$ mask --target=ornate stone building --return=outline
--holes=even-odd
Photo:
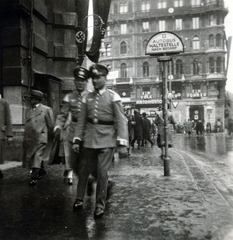
[[[75,0],[62,1],[52,0],[16,0],[10,1],[0,0],[0,16],[1,20],[0,51],[1,63],[0,72],[0,94],[9,101],[11,109],[13,122],[15,129],[23,127],[24,123],[24,113],[26,105],[25,97],[32,87],[41,90],[45,95],[46,104],[53,108],[55,115],[59,110],[60,105],[63,93],[72,89],[72,69],[77,65],[76,60],[78,53],[75,37],[77,24],[77,5]]]
[[[142,112],[146,112],[153,118],[155,108],[161,104],[162,86],[162,67],[156,57],[145,55],[145,47],[149,39],[156,33],[163,31],[169,31],[179,36],[184,44],[184,52],[173,56],[172,61],[169,65],[169,73],[173,79],[168,81],[169,90],[173,96],[172,110],[177,121],[183,123],[186,119],[197,120],[202,120],[205,124],[210,121],[213,127],[217,119],[224,121],[225,88],[226,78],[225,66],[226,44],[226,40],[224,28],[224,19],[228,12],[224,5],[224,0],[126,0],[112,0],[107,29],[104,42],[106,51],[102,55],[100,59],[101,63],[107,66],[110,70],[108,85],[120,94],[126,106],[128,105],[132,109],[137,108]]]

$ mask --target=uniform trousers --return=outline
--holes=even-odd
[[[96,149],[84,148],[82,155],[82,160],[83,164],[81,165],[80,172],[80,176],[77,188],[77,199],[82,200],[83,200],[89,176],[91,173],[96,172],[97,179],[96,196],[96,207],[98,207],[102,209],[105,209],[105,202],[107,197],[108,177],[108,172],[111,165],[115,150],[115,148],[106,148]]]

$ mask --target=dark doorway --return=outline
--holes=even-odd
[[[199,120],[202,120],[200,121],[204,122],[204,107],[201,105],[193,105],[195,106],[190,106],[189,113],[189,117],[191,121],[194,120],[195,122]]]

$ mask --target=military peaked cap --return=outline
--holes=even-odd
[[[74,78],[75,77],[76,77],[86,80],[90,77],[89,71],[85,68],[83,67],[75,67],[73,71]]]
[[[41,91],[35,90],[31,90],[30,97],[33,98],[42,99],[43,97],[43,93]]]
[[[107,67],[104,66],[100,64],[95,64],[91,66],[90,69],[90,76],[93,77],[106,76],[108,73],[109,72]]]

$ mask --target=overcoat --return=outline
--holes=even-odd
[[[12,122],[10,110],[9,104],[7,100],[0,98],[0,138],[1,140],[5,139],[6,136],[11,137],[13,136],[12,129]]]
[[[143,124],[143,139],[150,139],[151,137],[151,123],[149,119],[147,118],[142,118]]]
[[[39,155],[35,153],[38,151],[43,151],[48,141],[48,137],[49,131],[52,132],[54,124],[53,112],[51,108],[46,106],[40,103],[39,106],[33,110],[30,106],[26,112],[25,128],[23,146],[23,167],[31,168],[32,166],[35,167],[40,168],[41,161],[43,161],[43,155],[41,154]]]
[[[158,129],[157,144],[159,148],[164,147],[165,145],[164,127],[164,123],[163,114],[161,110],[157,115],[156,120],[155,119],[157,126],[158,124]],[[171,112],[168,111],[167,113],[168,115],[168,147],[172,147],[173,145],[172,128],[172,124],[175,128],[176,122]]]
[[[12,129],[12,123],[10,109],[8,101],[4,99],[0,98],[0,163],[4,163],[4,159],[5,141],[5,137],[11,137],[13,136]]]
[[[134,115],[135,120],[134,133],[134,139],[137,140],[143,140],[143,123],[142,118],[139,113],[136,113],[135,117]]]

